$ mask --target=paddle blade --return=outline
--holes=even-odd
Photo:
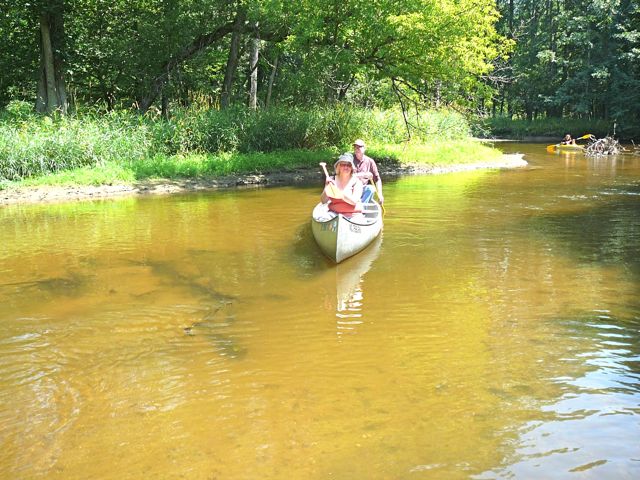
[[[333,183],[327,183],[324,190],[326,196],[330,198],[336,199],[340,199],[343,198],[343,195],[339,188]]]

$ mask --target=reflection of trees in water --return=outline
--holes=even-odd
[[[364,299],[364,293],[362,287],[363,276],[368,272],[380,252],[382,233],[368,248],[351,258],[335,266],[336,280],[336,304],[337,330],[338,335],[349,333],[355,333],[356,326],[362,323],[362,310]]]

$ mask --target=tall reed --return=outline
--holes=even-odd
[[[213,109],[178,109],[168,120],[150,115],[141,116],[127,111],[106,112],[82,111],[72,116],[42,116],[32,113],[31,106],[22,102],[12,102],[0,115],[0,180],[16,180],[69,170],[104,167],[109,164],[116,164],[148,176],[150,165],[162,166],[157,173],[179,171],[189,175],[188,157],[193,156],[202,168],[201,154],[224,158],[229,154],[255,154],[296,150],[339,151],[350,148],[354,138],[365,138],[369,144],[381,143],[390,144],[406,142],[410,138],[419,142],[465,138],[469,133],[469,126],[463,117],[452,112],[434,111],[411,115],[406,118],[398,111],[374,111],[339,105],[314,109],[274,108],[254,112],[240,107],[222,111]],[[198,172],[216,174],[220,166],[213,165]],[[227,173],[234,163],[228,163],[221,169]]]

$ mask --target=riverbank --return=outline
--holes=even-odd
[[[12,187],[0,191],[0,205],[30,204],[90,200],[134,196],[163,195],[189,192],[206,191],[229,188],[246,188],[310,184],[314,182],[321,183],[323,172],[318,168],[312,168],[257,175],[235,175],[205,178],[190,178],[178,180],[169,180],[165,179],[147,180],[129,184],[119,184],[92,186],[46,186]],[[386,178],[408,175],[442,174],[480,169],[508,169],[526,167],[527,163],[521,154],[504,155],[496,160],[483,162],[442,166],[437,167],[421,164],[407,164],[400,166],[388,167],[380,166],[381,175]]]

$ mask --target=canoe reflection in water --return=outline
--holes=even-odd
[[[364,275],[368,272],[374,262],[379,255],[382,242],[382,233],[364,250],[358,254],[335,266],[336,284],[336,300],[337,334],[340,335],[356,333],[356,327],[362,323],[362,308],[364,300],[364,292],[362,287]]]

